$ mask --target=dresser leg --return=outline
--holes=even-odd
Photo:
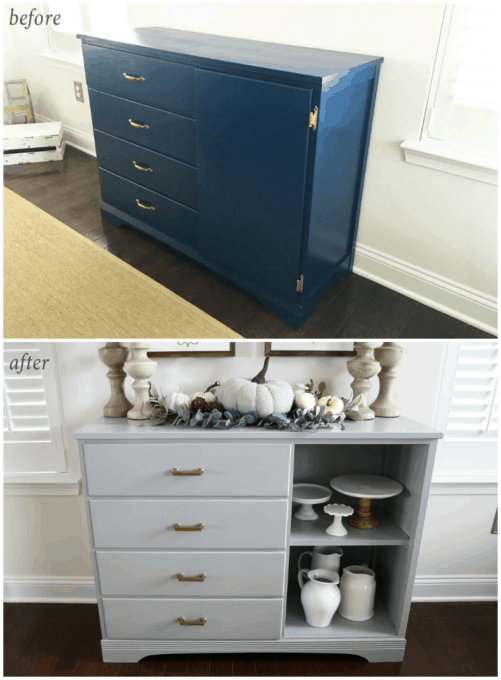
[[[128,226],[125,222],[116,216],[102,208],[100,210],[101,216],[103,219],[115,225],[116,226]]]
[[[104,663],[136,663],[149,654],[146,652],[137,650],[119,649],[108,649],[102,648],[102,657]]]

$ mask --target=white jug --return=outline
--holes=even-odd
[[[325,569],[339,573],[340,565],[340,559],[343,555],[343,551],[341,548],[326,545],[322,546],[315,546],[312,551],[303,552],[299,558],[298,563],[298,569],[302,569],[301,564],[302,559],[305,555],[309,555],[312,557],[310,570],[319,569]]]
[[[338,586],[339,580],[339,575],[335,572],[322,569],[311,570],[301,569],[298,574],[298,578],[301,589],[301,601],[305,614],[307,623],[311,626],[316,627],[325,627],[329,625],[339,605],[341,598],[340,590]],[[310,580],[304,583],[303,578],[305,573]]]
[[[340,580],[341,604],[339,608],[339,614],[345,618],[354,621],[364,621],[373,617],[374,613],[374,604],[376,585],[375,574],[372,570],[365,566],[353,566],[349,567],[345,567]]]

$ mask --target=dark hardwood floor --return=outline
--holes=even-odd
[[[416,603],[412,604],[407,634],[407,645],[404,661],[400,663],[369,663],[359,657],[347,655],[309,654],[222,654],[165,655],[148,657],[138,663],[106,664],[101,662],[100,631],[97,604],[79,604],[8,603],[4,605],[4,676],[11,676],[290,676],[417,676],[468,676],[497,677],[497,603]]]
[[[317,304],[312,315],[300,330],[296,330],[270,315],[256,299],[235,285],[176,251],[131,228],[117,227],[101,218],[99,212],[99,185],[96,159],[68,146],[64,161],[20,166],[7,166],[4,173],[6,186],[75,230],[247,338],[481,338],[489,338],[493,336],[355,274],[335,285]]]

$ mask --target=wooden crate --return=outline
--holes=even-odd
[[[4,126],[3,133],[4,165],[26,164],[39,162],[63,160],[66,143],[61,122],[40,123],[13,125]]]

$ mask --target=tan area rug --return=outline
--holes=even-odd
[[[175,294],[98,246],[8,189],[4,189],[4,338],[51,339],[123,339],[136,338],[192,339],[242,338],[238,334]]]

